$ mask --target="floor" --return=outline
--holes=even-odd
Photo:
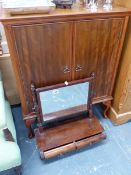
[[[49,160],[44,161],[40,160],[38,151],[34,139],[30,140],[27,137],[27,131],[22,120],[22,115],[20,106],[13,108],[12,109],[16,125],[18,140],[20,147],[22,155],[23,171],[23,175],[131,175],[131,121],[125,124],[120,126],[113,126],[111,122],[107,119],[104,119],[102,115],[102,110],[99,105],[95,105],[94,110],[95,114],[97,115],[106,131],[107,139],[99,143],[90,146],[80,150],[65,154]],[[0,175],[14,175],[14,171],[5,171],[4,173],[0,173]]]

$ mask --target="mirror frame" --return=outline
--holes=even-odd
[[[36,113],[37,113],[38,119],[38,124],[39,122],[40,126],[42,126],[44,121],[44,116],[42,112],[42,110],[40,98],[40,93],[42,92],[51,90],[60,88],[65,87],[66,87],[82,83],[89,82],[88,96],[87,101],[88,102],[86,106],[86,111],[89,111],[89,117],[92,117],[92,102],[94,87],[94,81],[95,75],[93,72],[90,77],[78,80],[68,82],[68,85],[67,85],[64,83],[62,83],[54,85],[38,88],[35,88],[34,84],[31,84],[31,87],[33,99],[34,108]],[[57,117],[53,117],[49,120],[55,121],[53,120],[57,119],[61,117],[61,115],[58,115],[59,111],[57,113],[58,116]],[[74,114],[73,112],[68,114],[63,116],[63,117],[68,115],[75,114],[77,113],[75,112]],[[79,106],[74,107],[76,108]],[[79,109],[78,111],[80,112]],[[56,113],[55,111],[54,113]]]

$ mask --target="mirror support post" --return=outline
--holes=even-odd
[[[37,118],[37,123],[40,133],[43,132],[43,123],[42,116],[40,114],[38,103],[36,95],[36,88],[34,83],[31,83],[31,87],[32,97],[33,105],[32,110],[35,114],[36,112]]]
[[[41,106],[40,96],[40,92],[45,91],[49,89],[51,90],[52,89],[63,87],[66,85],[64,84],[62,84],[54,85],[50,87],[45,87],[36,89],[35,84],[33,83],[31,83],[32,102],[33,103],[32,112],[34,114],[38,117],[36,117],[37,119],[37,123],[39,130],[40,133],[43,132],[43,116]],[[92,104],[92,100],[94,96],[94,84],[95,74],[96,73],[92,72],[89,78],[80,80],[78,82],[78,80],[70,82],[69,86],[73,85],[74,84],[85,82],[89,82],[88,96],[87,101],[87,110],[89,114],[89,118],[92,118],[93,117]]]
[[[93,71],[91,74],[91,80],[89,84],[89,94],[88,92],[89,95],[87,101],[87,106],[89,113],[89,118],[92,118],[93,117],[92,104],[92,100],[94,96],[94,86],[95,74]]]

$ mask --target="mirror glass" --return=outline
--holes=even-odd
[[[41,109],[43,116],[49,116],[60,115],[62,116],[71,114],[77,112],[75,113],[80,112],[84,110],[87,110],[88,96],[89,86],[89,82],[86,82],[82,83],[63,87],[55,89],[43,91],[39,93],[40,101],[41,105]]]

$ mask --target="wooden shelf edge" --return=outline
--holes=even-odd
[[[99,103],[113,100],[113,97],[111,96],[104,96],[102,97],[94,98],[93,100],[93,104],[95,104]]]

